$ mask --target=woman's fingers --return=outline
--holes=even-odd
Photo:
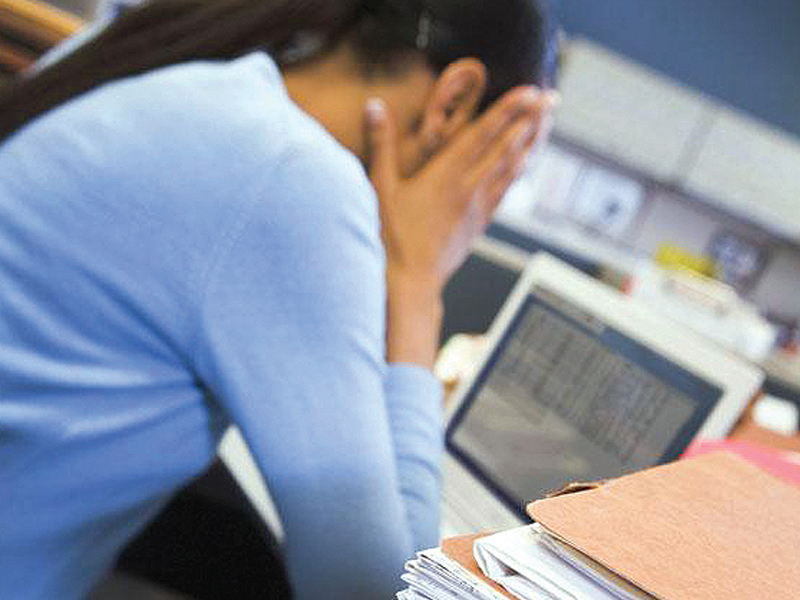
[[[370,159],[369,164],[369,176],[380,197],[391,197],[400,179],[397,151],[397,133],[395,123],[388,113],[388,109],[383,101],[377,98],[373,98],[368,101],[365,108]]]
[[[509,124],[494,140],[472,167],[470,175],[478,180],[491,175],[500,166],[520,153],[527,153],[546,127],[543,126],[549,121],[549,112],[555,102],[555,95],[546,93],[539,97],[533,110],[522,114]]]
[[[486,198],[486,206],[487,216],[491,214],[500,198],[495,197],[500,190],[500,197],[517,176],[522,165],[535,145],[540,145],[549,132],[551,120],[550,111],[557,99],[554,95],[547,93],[540,98],[538,111],[533,115],[526,115],[519,118],[502,134],[474,166],[469,174],[470,180],[476,188],[491,191]]]
[[[488,183],[507,167],[518,156],[525,153],[535,139],[539,129],[538,122],[531,119],[521,119],[506,131],[481,158],[466,175],[474,185],[479,186]]]
[[[468,168],[476,161],[486,154],[516,121],[523,118],[536,116],[541,105],[542,95],[538,88],[530,86],[516,88],[508,92],[491,106],[465,134],[455,141],[455,145],[465,163],[463,167]]]
[[[470,201],[480,205],[478,209],[484,226],[489,223],[495,210],[509,188],[519,174],[534,147],[540,145],[549,132],[551,123],[550,110],[557,100],[554,94],[546,94],[540,99],[538,111],[534,116],[524,114],[514,122],[497,138],[492,146],[475,165],[469,175],[469,180],[478,193],[473,195]]]
[[[483,208],[485,215],[485,223],[488,225],[495,210],[504,197],[509,188],[517,178],[526,161],[527,156],[523,155],[509,162],[508,166],[497,174],[497,176],[487,184],[486,192],[483,201]]]

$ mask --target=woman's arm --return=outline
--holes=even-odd
[[[232,202],[243,206],[235,229],[219,232],[219,254],[207,271],[196,350],[196,368],[201,380],[241,430],[262,472],[280,515],[286,536],[286,562],[296,598],[389,598],[399,587],[403,563],[416,549],[438,543],[439,465],[441,450],[441,387],[428,371],[409,365],[387,366],[385,359],[385,258],[378,232],[379,218],[376,198],[356,158],[316,137],[288,149],[280,163],[264,169],[261,184]]]

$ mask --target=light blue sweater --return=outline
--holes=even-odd
[[[116,553],[160,509],[173,492],[209,465],[226,424],[238,423],[260,466],[283,521],[290,578],[297,598],[389,598],[398,585],[403,562],[416,548],[437,544],[441,390],[431,374],[417,367],[384,363],[385,307],[384,266],[376,198],[359,162],[289,100],[275,64],[260,51],[232,62],[184,64],[104,86],[37,119],[0,145],[0,599],[81,599],[112,563]]]

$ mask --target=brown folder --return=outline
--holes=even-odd
[[[447,538],[442,541],[440,548],[444,554],[467,570],[477,579],[491,587],[501,595],[512,600],[516,600],[514,596],[510,595],[505,589],[484,575],[474,557],[473,550],[473,545],[476,540],[489,534],[476,534]]]
[[[592,489],[559,495],[531,503],[526,511],[553,535],[603,566],[661,600],[778,599],[800,599],[800,489],[784,482],[731,454],[716,453],[657,467],[606,482]]]

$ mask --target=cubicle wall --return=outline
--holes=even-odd
[[[552,143],[543,154],[535,158],[499,208],[496,224],[541,242],[570,252],[575,256],[632,272],[643,258],[653,258],[662,246],[676,246],[695,254],[713,256],[721,267],[721,278],[773,320],[791,328],[800,318],[800,139],[592,42],[578,39],[566,43],[559,88],[563,94]]]
[[[800,54],[800,2],[794,0],[624,0],[550,0],[564,29],[569,35],[585,37],[637,62],[650,67],[672,79],[735,108],[796,135],[800,135],[800,71],[797,59]]]

